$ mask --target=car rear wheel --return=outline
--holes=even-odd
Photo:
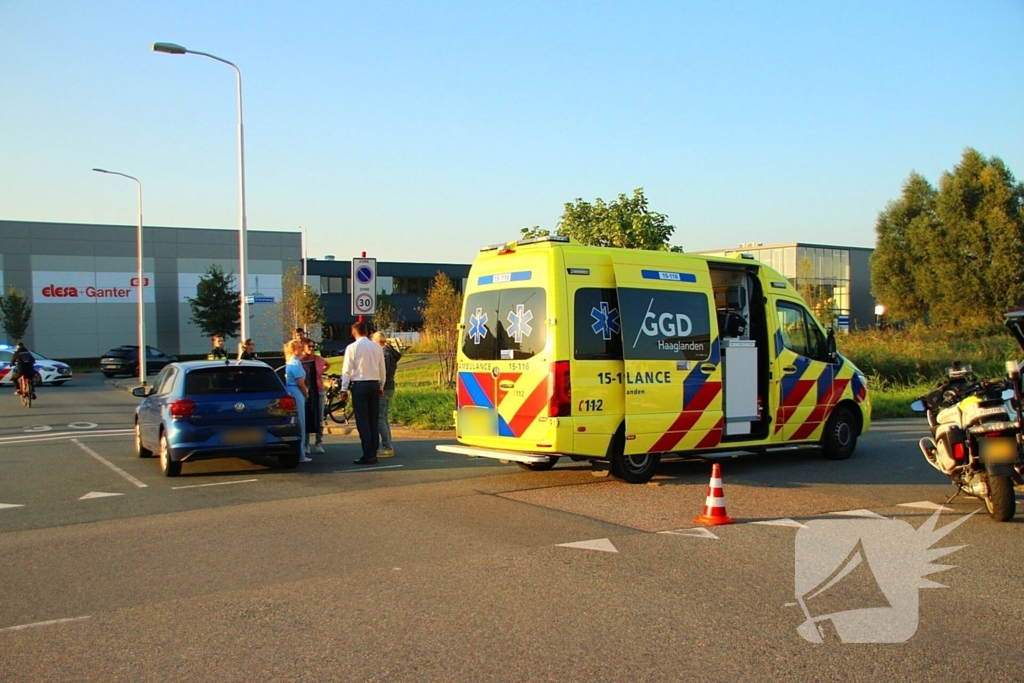
[[[135,435],[137,455],[141,458],[148,458],[153,457],[152,451],[144,447],[141,436],[141,428],[137,419],[136,421],[135,426]]]
[[[162,433],[160,437],[160,462],[161,472],[167,477],[176,477],[180,475],[181,469],[181,462],[172,460],[171,458],[169,445],[166,433]]]
[[[281,468],[291,469],[296,468],[299,462],[302,452],[302,444],[297,444],[291,448],[288,454],[278,455]]]

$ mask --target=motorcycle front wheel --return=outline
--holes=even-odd
[[[985,501],[987,509],[992,519],[999,522],[1004,522],[1013,518],[1015,513],[1015,494],[1012,479],[1008,476],[990,476],[988,478],[988,486],[989,494]]]

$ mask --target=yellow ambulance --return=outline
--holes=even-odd
[[[597,474],[609,471],[628,482],[641,483],[651,479],[662,458],[799,447],[818,447],[827,459],[846,459],[853,453],[858,436],[868,430],[871,414],[865,375],[836,351],[833,331],[825,332],[786,277],[745,255],[734,258],[583,246],[559,235],[484,247],[472,266],[465,293],[458,354],[456,432],[459,445],[438,445],[440,451],[514,462],[530,470],[548,470],[562,457],[592,461]]]

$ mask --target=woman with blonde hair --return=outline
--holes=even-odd
[[[305,423],[305,404],[309,395],[309,390],[305,382],[306,373],[301,360],[303,353],[303,346],[300,340],[290,340],[284,344],[283,350],[286,361],[285,368],[285,382],[288,393],[295,399],[300,427],[299,434],[301,453],[300,463],[307,463],[312,461],[305,449],[306,432]]]
[[[389,412],[389,406],[395,392],[395,375],[398,363],[402,356],[400,352],[387,342],[386,336],[381,331],[375,331],[371,339],[383,348],[386,376],[382,384],[382,392],[380,400],[379,419],[378,425],[380,437],[380,447],[377,455],[381,458],[394,457],[394,451],[391,436]]]

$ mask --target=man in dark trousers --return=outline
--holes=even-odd
[[[362,446],[362,457],[353,463],[362,465],[372,465],[378,462],[376,453],[379,445],[379,410],[386,370],[382,348],[367,337],[368,330],[365,322],[355,322],[351,329],[355,341],[346,347],[341,378],[341,397],[345,399],[351,385],[353,410]]]

